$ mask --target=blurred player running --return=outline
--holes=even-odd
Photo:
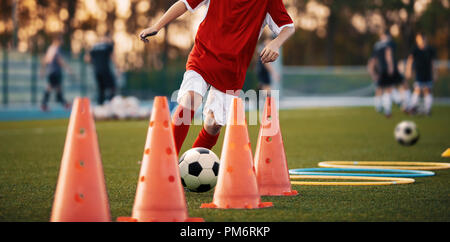
[[[66,109],[70,109],[70,104],[65,99],[63,93],[62,85],[63,75],[63,69],[65,69],[69,74],[73,73],[72,69],[68,66],[62,57],[60,51],[60,47],[62,42],[61,35],[54,38],[45,55],[42,62],[41,73],[41,77],[45,74],[47,77],[48,84],[45,90],[44,95],[41,106],[42,111],[49,111],[48,102],[52,91],[56,91],[56,98],[57,102],[61,103]]]
[[[420,94],[423,93],[424,101],[424,111],[426,115],[431,115],[431,110],[433,102],[432,88],[435,80],[437,80],[437,75],[433,73],[434,68],[433,65],[433,60],[435,59],[436,55],[434,48],[429,45],[426,36],[422,33],[418,33],[416,36],[416,46],[408,57],[406,75],[407,79],[411,79],[413,70],[415,71],[416,77],[414,90],[408,110],[412,114],[417,113]]]
[[[140,37],[144,42],[148,42],[147,37],[155,35],[166,25],[183,14],[188,10],[192,12],[204,4],[207,8],[207,13],[199,28],[195,39],[195,43],[187,62],[185,75],[178,94],[179,105],[173,116],[172,123],[177,151],[179,152],[188,132],[195,111],[201,104],[208,90],[209,92],[203,112],[205,118],[203,127],[192,147],[202,147],[210,149],[216,144],[222,126],[226,124],[228,111],[232,100],[243,86],[247,70],[256,47],[259,36],[264,26],[268,25],[278,37],[268,43],[259,55],[263,64],[275,61],[279,56],[278,49],[294,32],[293,22],[287,12],[281,0],[229,0],[225,1],[211,0],[181,0],[172,5],[157,23],[141,32]]]
[[[373,53],[368,63],[368,70],[372,78],[376,82],[375,101],[375,107],[378,112],[384,112],[385,117],[390,117],[392,113],[392,89],[394,85],[398,85],[402,79],[397,66],[397,60],[395,56],[396,48],[395,42],[392,39],[388,30],[380,33],[380,40],[375,44]]]

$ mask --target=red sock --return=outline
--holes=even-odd
[[[178,154],[188,133],[192,119],[193,119],[195,113],[196,112],[189,109],[185,108],[180,105],[179,105],[173,115],[172,122],[172,126],[175,142],[177,153]],[[190,119],[188,116],[186,115],[190,115]]]
[[[207,132],[203,127],[202,129],[193,145],[193,148],[201,147],[209,149],[212,149],[217,142],[218,139],[220,135],[220,133],[216,135],[212,135]]]

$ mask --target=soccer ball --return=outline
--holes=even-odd
[[[419,139],[419,133],[417,127],[415,123],[411,121],[403,121],[396,126],[394,133],[396,139],[399,144],[406,146],[411,146],[415,144]]]
[[[210,190],[215,187],[217,180],[218,173],[219,169],[219,159],[216,154],[209,150],[205,148],[194,148],[185,152],[181,157],[179,161],[180,174],[182,183],[184,187],[190,191],[197,192],[206,192]]]

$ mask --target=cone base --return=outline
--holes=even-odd
[[[290,182],[289,183],[277,184],[258,184],[259,188],[259,192],[261,196],[295,196],[299,194],[296,190],[292,190]]]
[[[263,196],[295,196],[299,195],[298,191],[294,190],[288,190],[290,191],[282,190],[283,191],[266,190],[262,189],[261,191],[260,189],[260,195]]]
[[[293,190],[289,192],[273,193],[274,192],[261,193],[261,196],[282,196],[280,197],[285,196],[297,196],[299,195],[298,191],[294,190]]]
[[[239,206],[229,206],[231,205],[220,206],[214,203],[204,203],[199,207],[201,208],[220,209],[257,209],[264,208],[273,207],[273,203],[271,202],[264,202],[260,203],[256,206],[247,205]]]

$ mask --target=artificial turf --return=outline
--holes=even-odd
[[[441,158],[440,154],[450,146],[450,106],[434,107],[433,117],[410,117],[397,111],[391,119],[387,119],[369,107],[353,108],[324,108],[281,111],[280,120],[289,168],[306,168],[317,167],[317,162],[335,160],[362,161],[413,161],[450,162],[449,158]],[[417,178],[415,183],[407,185],[350,187],[293,186],[301,195],[293,197],[263,197],[263,201],[270,201],[275,204],[273,208],[250,210],[227,210],[199,209],[201,203],[212,202],[213,191],[201,194],[185,192],[190,217],[202,217],[207,221],[410,221],[450,221],[450,170],[438,170],[435,177]],[[52,120],[48,121],[0,122],[0,221],[49,221],[53,199],[67,128],[68,120]],[[97,121],[96,125],[111,210],[111,215],[114,220],[120,216],[129,216],[132,209],[147,129],[148,121]],[[393,131],[396,124],[405,119],[416,121],[422,137],[414,147],[403,147],[396,143],[393,137]],[[192,126],[182,152],[190,148],[201,126]],[[249,133],[253,149],[255,149],[259,126],[249,126]],[[213,151],[220,156],[224,131]]]

